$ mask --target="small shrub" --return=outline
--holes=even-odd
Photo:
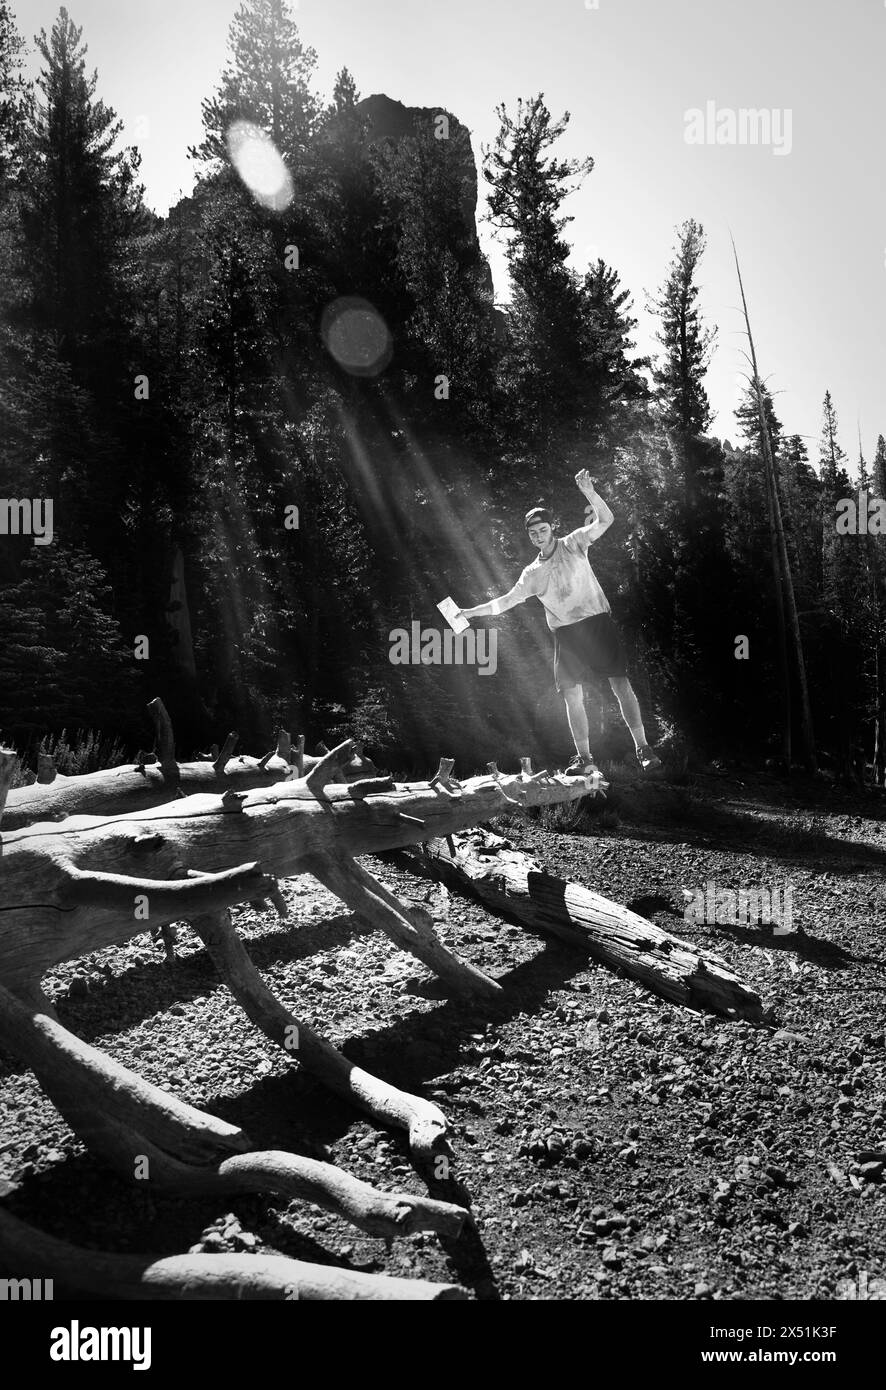
[[[118,766],[126,761],[126,751],[120,740],[113,736],[104,736],[100,730],[78,730],[72,743],[68,741],[67,730],[56,736],[49,734],[40,740],[37,753],[51,756],[58,773],[67,776],[80,775]]]
[[[16,755],[12,779],[10,786],[14,788],[31,785],[36,779],[36,774],[28,768],[22,756]]]

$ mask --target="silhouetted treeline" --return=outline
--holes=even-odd
[[[590,556],[628,640],[651,728],[704,754],[764,756],[778,750],[781,699],[766,497],[756,402],[739,411],[739,448],[711,437],[705,376],[715,338],[696,308],[704,229],[686,221],[648,309],[658,317],[660,351],[651,363],[636,354],[632,297],[611,265],[571,269],[565,197],[594,165],[557,157],[562,129],[539,97],[499,112],[499,134],[478,168],[457,115],[360,95],[344,69],[327,101],[314,88],[315,54],[304,46],[285,0],[247,0],[231,26],[229,64],[205,102],[195,190],[161,219],[145,207],[137,157],[89,73],[84,37],[65,10],[38,43],[43,68],[34,88],[21,79],[22,43],[9,5],[0,0],[0,493],[3,499],[53,499],[52,543],[0,533],[0,733],[24,747],[46,733],[92,727],[143,743],[145,702],[158,693],[169,705],[183,753],[237,730],[249,745],[268,744],[276,724],[315,738],[358,733],[383,757],[418,767],[450,751],[465,769],[489,758],[566,753],[569,737],[550,671],[547,630],[537,604],[498,619],[497,670],[484,678],[474,666],[392,665],[391,632],[444,626],[434,604],[448,593],[467,607],[508,588],[531,557],[521,525],[525,510],[543,498],[570,530],[584,519],[572,475],[588,466],[617,520]],[[886,497],[886,443],[850,482],[829,394],[818,458],[782,429],[766,397],[820,745],[849,767],[854,746],[884,765],[886,538],[836,529],[836,503],[859,492]],[[476,233],[475,204],[505,238],[512,298],[499,308]],[[620,752],[623,733],[602,692],[597,755]]]

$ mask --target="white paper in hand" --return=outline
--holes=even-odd
[[[451,597],[447,597],[436,605],[439,610],[453,631],[460,633],[471,627],[469,621],[463,617],[458,606]]]

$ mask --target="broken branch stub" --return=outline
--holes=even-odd
[[[221,778],[225,775],[227,763],[233,756],[240,737],[235,731],[231,731],[227,736],[221,750],[216,749],[213,767],[216,777]]]
[[[0,824],[2,824],[9,792],[15,772],[17,759],[15,751],[10,748],[0,747]]]
[[[177,786],[180,776],[179,768],[175,755],[174,737],[170,718],[163,702],[157,697],[150,701],[148,707],[155,725],[157,751],[160,770],[164,780],[168,786]]]

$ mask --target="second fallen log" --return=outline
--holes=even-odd
[[[700,954],[694,946],[674,936],[634,912],[577,883],[554,876],[503,837],[480,829],[453,836],[454,857],[442,838],[425,843],[421,860],[415,853],[397,855],[397,862],[419,870],[422,863],[436,879],[533,929],[550,934],[587,949],[594,958],[610,966],[618,967],[670,1001],[750,1021],[760,1021],[763,1010],[761,997],[733,973],[723,959],[712,953]]]

